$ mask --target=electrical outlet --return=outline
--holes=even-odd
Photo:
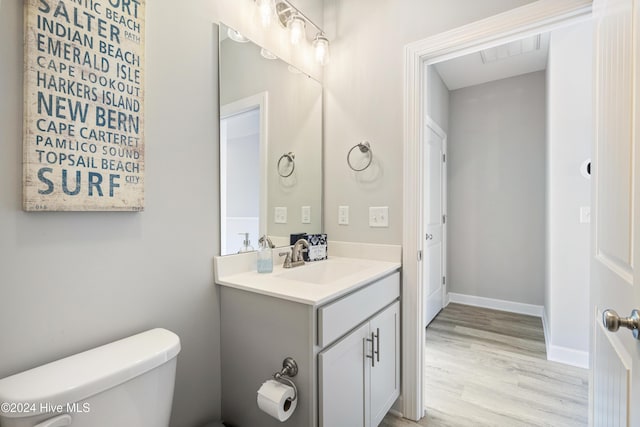
[[[304,224],[310,224],[311,222],[311,207],[309,206],[302,206],[301,209],[301,222]]]
[[[338,211],[338,224],[341,225],[348,225],[349,223],[349,206],[339,206]]]
[[[389,227],[388,216],[388,207],[369,207],[369,227]]]
[[[274,222],[278,224],[286,224],[287,222],[287,207],[275,207],[274,210],[275,211],[274,218]]]

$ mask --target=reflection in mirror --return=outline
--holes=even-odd
[[[322,233],[322,87],[319,83],[251,42],[238,42],[238,37],[229,38],[229,28],[220,24],[220,146],[221,200],[221,255],[257,249],[259,236],[268,234],[277,246],[289,245],[289,234]]]

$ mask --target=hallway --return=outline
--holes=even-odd
[[[546,360],[545,345],[541,319],[533,317],[450,303],[428,327],[426,335],[425,398],[428,415],[417,424],[389,416],[380,425],[384,427],[503,426],[587,426],[588,408],[588,371]]]

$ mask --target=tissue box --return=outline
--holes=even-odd
[[[303,253],[303,259],[308,262],[311,261],[327,260],[327,234],[321,234],[296,233],[290,235],[290,244],[293,245],[298,240],[302,238],[309,242],[309,246],[308,251]]]

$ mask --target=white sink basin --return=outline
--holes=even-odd
[[[280,265],[274,266],[273,273],[269,274],[256,273],[256,254],[254,252],[232,256],[216,257],[216,283],[223,286],[270,296],[300,303],[318,306],[348,293],[366,284],[383,277],[399,269],[402,265],[397,261],[383,261],[370,259],[352,258],[333,256],[326,260],[313,262],[297,267],[285,269]],[[396,255],[399,259],[400,253],[399,248]]]
[[[358,273],[371,267],[370,265],[329,259],[327,260],[314,262],[284,270],[276,276],[283,279],[316,284],[330,284],[340,280],[351,275]]]

